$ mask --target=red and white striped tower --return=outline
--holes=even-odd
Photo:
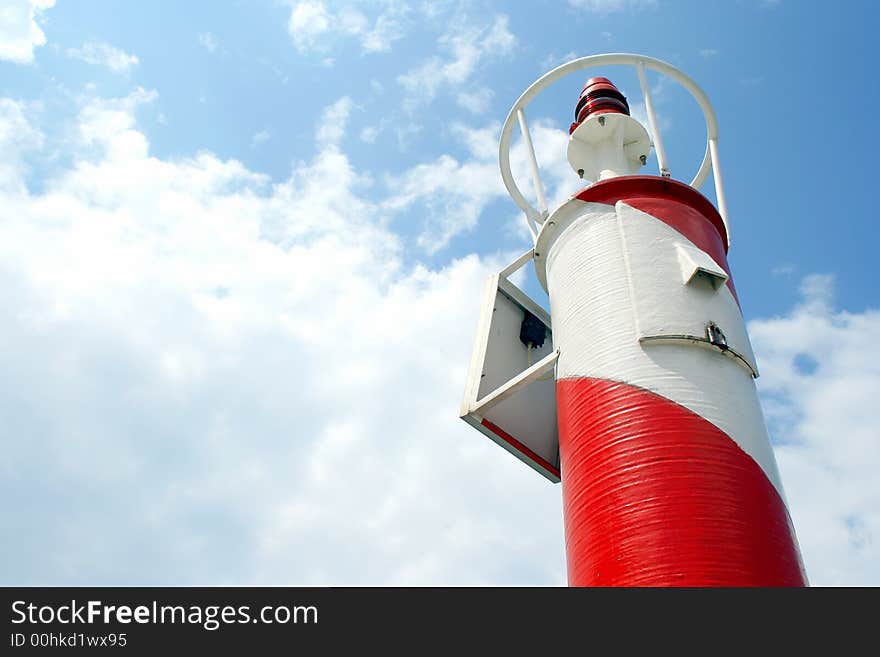
[[[537,211],[534,257],[538,278],[549,293],[553,346],[556,351],[556,407],[569,584],[576,586],[804,586],[806,577],[755,387],[757,368],[726,256],[729,242],[717,156],[717,128],[708,114],[709,142],[705,159],[714,171],[719,211],[697,188],[670,178],[658,134],[652,125],[653,143],[642,125],[629,115],[627,100],[608,79],[590,79],[576,108],[567,159],[580,177],[595,181],[551,213]],[[646,65],[665,74],[674,71],[705,109],[709,103],[691,80],[666,63],[629,55],[639,69],[650,124],[655,123],[644,72]],[[652,144],[658,156],[661,176],[638,175]],[[521,108],[515,107],[530,150],[531,146]],[[544,197],[536,174],[536,196]]]

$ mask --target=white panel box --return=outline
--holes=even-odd
[[[550,318],[546,311],[508,280],[508,276],[533,258],[530,250],[500,273],[487,279],[477,333],[460,417],[509,452],[553,482],[560,482],[554,370],[557,354],[553,348]],[[544,345],[529,348],[520,339],[521,325],[528,314],[538,319],[544,328]]]

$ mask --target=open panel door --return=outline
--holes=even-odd
[[[503,271],[487,280],[477,333],[461,413],[463,419],[519,459],[555,483],[560,481],[554,371],[557,355],[553,347],[549,314],[507,278],[533,259],[533,251],[529,251],[515,261]],[[529,319],[539,329],[543,325],[543,345],[530,348],[520,339],[523,322],[527,317],[536,318],[541,324]]]

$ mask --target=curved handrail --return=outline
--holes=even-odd
[[[684,87],[696,100],[703,113],[707,129],[707,145],[701,165],[690,185],[699,190],[712,169],[718,209],[725,225],[729,243],[730,233],[718,155],[718,128],[716,116],[708,97],[692,78],[666,62],[650,57],[627,53],[613,53],[588,56],[573,60],[546,73],[525,90],[512,107],[502,129],[499,147],[499,162],[503,182],[514,202],[524,211],[531,232],[535,237],[538,231],[537,226],[546,218],[547,208],[534,208],[523,195],[513,177],[510,167],[510,145],[514,124],[519,123],[528,147],[532,144],[525,121],[524,110],[543,89],[563,77],[580,70],[602,66],[628,65],[637,68],[649,114],[649,121],[654,124],[649,91],[644,81],[644,69],[648,68],[671,77]],[[665,158],[656,125],[652,125],[662,175],[669,175],[665,168]],[[543,186],[538,175],[534,149],[530,148],[531,162],[535,179],[536,193],[539,199],[543,197]]]

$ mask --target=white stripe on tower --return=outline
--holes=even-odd
[[[687,344],[651,344],[638,339],[666,333],[705,336],[705,323],[714,319],[730,341],[733,335],[742,336],[737,342],[748,346],[747,359],[754,361],[738,304],[726,284],[716,291],[683,283],[677,247],[697,248],[686,237],[663,222],[622,203],[614,206],[576,202],[589,207],[556,241],[548,255],[547,278],[551,294],[552,322],[555,344],[563,346],[558,363],[557,378],[583,376],[619,381],[646,388],[691,410],[721,429],[761,466],[770,481],[782,495],[782,485],[752,377],[746,368],[716,351]],[[705,307],[701,316],[682,317],[682,310],[697,303]]]

